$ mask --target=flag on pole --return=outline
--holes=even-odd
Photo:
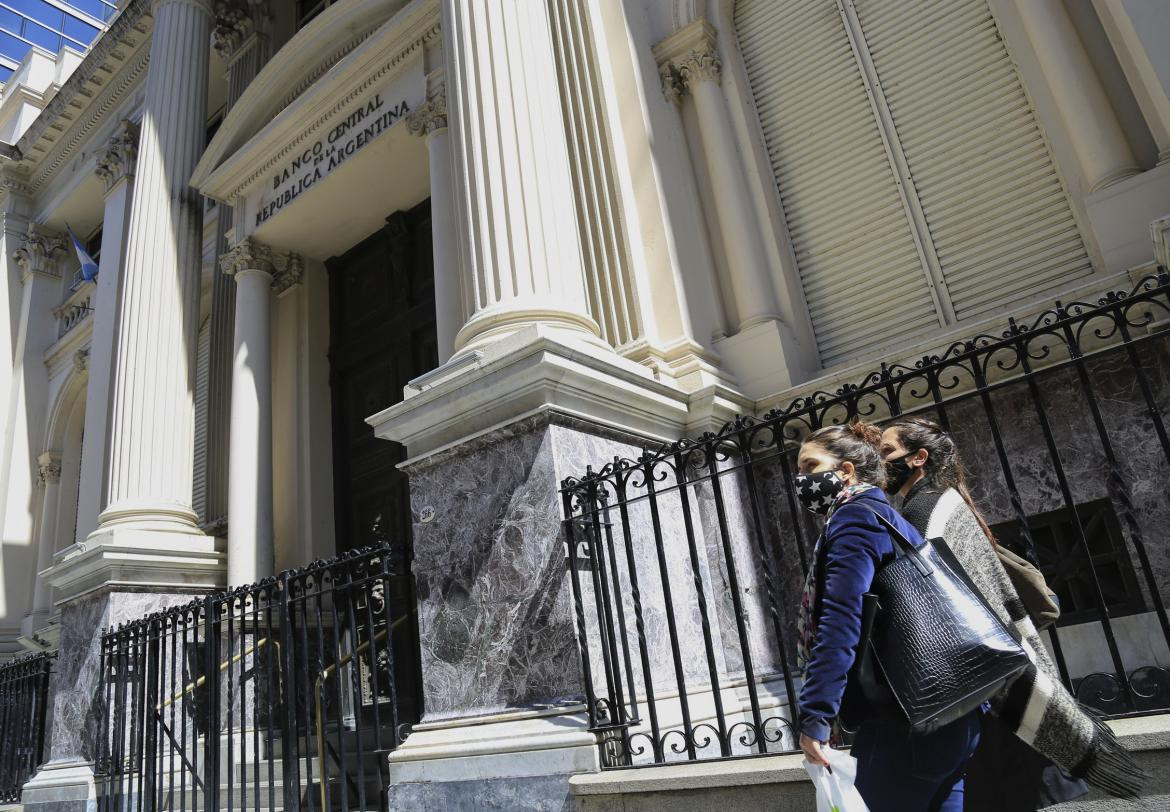
[[[74,248],[80,265],[80,269],[83,280],[90,282],[94,280],[97,276],[99,271],[98,265],[87,252],[69,226],[67,224],[67,230]]]

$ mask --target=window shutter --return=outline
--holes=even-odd
[[[736,29],[776,180],[822,362],[828,365],[856,354],[860,346],[896,344],[939,324],[916,246],[866,90],[835,3],[800,0],[738,0],[735,12]]]
[[[878,0],[738,0],[735,15],[737,34],[783,207],[821,357],[826,366],[902,344],[949,320],[948,307],[958,320],[981,317],[1004,305],[1090,273],[1092,268],[1053,160],[985,0],[940,0],[931,4]],[[938,279],[935,302],[930,279]]]
[[[956,316],[961,319],[983,316],[1022,296],[1037,294],[1061,282],[1091,273],[1091,266],[1060,178],[986,1],[946,0],[929,4],[854,0],[854,5],[920,201]]]

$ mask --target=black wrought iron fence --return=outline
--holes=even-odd
[[[56,653],[36,653],[0,665],[0,803],[17,803],[20,799],[22,786],[37,770],[43,760],[44,738],[47,710],[49,676]]]
[[[1170,709],[1170,631],[1165,604],[1170,575],[1170,505],[1165,497],[1170,474],[1170,440],[1165,426],[1170,397],[1170,276],[1162,270],[1128,291],[1111,293],[1094,302],[1059,303],[1026,325],[1011,320],[1000,335],[976,335],[911,364],[884,364],[857,382],[803,396],[758,418],[741,417],[717,432],[624,457],[561,483],[569,569],[589,715],[607,767],[795,750],[794,612],[819,527],[799,505],[793,489],[795,451],[811,430],[859,417],[876,422],[915,412],[932,416],[955,435],[976,484],[976,497],[1001,537],[1041,567],[1066,604],[1066,621],[1045,633],[1064,683],[1085,703],[1112,717]]]
[[[400,743],[415,719],[416,704],[396,690],[401,678],[394,653],[407,618],[393,614],[393,591],[400,586],[389,546],[383,545],[321,562],[224,593],[198,599],[107,631],[102,638],[102,695],[104,710],[97,765],[103,810],[350,810],[386,809],[386,755]]]

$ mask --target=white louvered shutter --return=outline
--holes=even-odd
[[[736,28],[781,199],[822,361],[826,366],[856,353],[859,346],[896,344],[939,324],[916,246],[863,81],[835,3],[822,0],[738,0],[735,11]]]
[[[980,317],[1006,304],[1091,272],[1090,263],[1053,161],[985,0],[939,0],[931,2],[868,0],[738,0],[735,15],[736,28],[796,257],[823,364],[827,365],[872,354],[952,321]]]
[[[986,315],[1014,299],[1039,293],[1064,281],[1091,273],[1091,265],[1050,153],[985,0],[945,0],[928,3],[854,0],[854,5],[914,183],[957,317],[961,320]]]
[[[198,333],[196,349],[195,415],[193,498],[194,510],[201,521],[206,521],[206,477],[208,438],[210,352],[210,319],[202,327]]]

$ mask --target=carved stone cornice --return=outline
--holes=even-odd
[[[30,196],[34,193],[28,178],[9,167],[0,169],[0,194],[6,195],[13,194],[24,196]]]
[[[63,237],[43,229],[30,221],[22,245],[13,253],[13,258],[23,272],[23,278],[36,274],[59,277],[60,274],[53,259],[59,254],[65,253],[65,241]]]
[[[42,487],[51,483],[55,484],[60,480],[62,465],[62,456],[60,452],[50,451],[42,454],[37,457],[38,470],[38,479],[39,483]]]
[[[150,0],[125,0],[108,29],[97,38],[81,63],[16,144],[32,190],[39,191],[81,151],[93,134],[109,121],[109,117],[141,83],[146,74],[153,18],[150,12]]]
[[[273,275],[275,271],[274,262],[274,255],[269,247],[249,237],[245,237],[225,253],[220,256],[219,263],[222,272],[228,275],[233,275],[246,270],[258,270]]]
[[[107,143],[97,152],[95,174],[102,179],[108,192],[120,181],[134,174],[136,161],[139,126],[127,119],[123,119]]]
[[[411,134],[425,137],[448,126],[448,119],[445,89],[430,98],[422,105],[407,115],[406,120],[408,129]]]
[[[700,18],[669,36],[652,49],[658,66],[664,95],[668,101],[677,102],[685,91],[693,89],[695,84],[706,81],[718,84],[721,80],[721,61],[718,55],[716,32],[706,20]]]

